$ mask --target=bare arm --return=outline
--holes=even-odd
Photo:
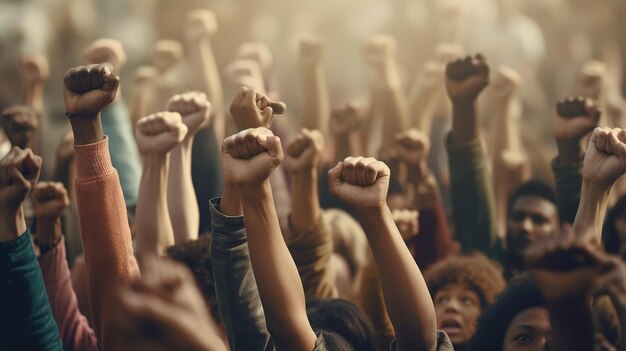
[[[300,41],[300,54],[299,52],[302,93],[303,96],[300,115],[301,119],[301,127],[311,129],[316,129],[322,132],[322,135],[327,135],[328,124],[330,111],[329,96],[322,59],[323,51],[323,43],[318,39],[306,39]]]

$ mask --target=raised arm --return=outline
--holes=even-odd
[[[396,334],[396,350],[435,350],[437,346],[437,333],[434,306],[421,273],[403,240],[394,222],[391,212],[386,204],[387,193],[390,175],[389,168],[383,163],[372,158],[349,157],[328,172],[330,192],[354,207],[367,236],[380,276],[386,308]]]
[[[24,58],[21,63],[22,76],[24,85],[23,88],[22,103],[25,105],[30,107],[39,113],[44,113],[44,83],[49,78],[50,72],[48,61],[44,56],[36,54]]]
[[[581,142],[599,123],[600,113],[591,99],[578,97],[565,99],[557,103],[552,119],[553,131],[558,150],[558,155],[551,163],[556,185],[557,205],[561,222],[573,223],[579,205],[582,182],[582,147]]]
[[[176,244],[198,239],[200,216],[191,174],[192,150],[195,134],[201,129],[207,127],[210,122],[211,103],[207,101],[205,93],[191,92],[180,95],[175,95],[168,101],[167,110],[179,113],[182,117],[182,121],[187,127],[188,131],[183,141],[172,149],[167,186],[167,196],[168,210],[174,230],[174,238]]]
[[[449,63],[446,68],[446,88],[453,107],[452,129],[448,137],[447,144],[451,181],[451,188],[452,216],[457,238],[464,252],[471,252],[477,250],[485,252],[489,251],[497,238],[494,191],[488,168],[488,163],[486,155],[481,143],[479,120],[477,108],[477,98],[489,82],[489,68],[483,56],[477,55],[457,60]]]
[[[355,105],[349,103],[342,107],[336,108],[331,111],[330,122],[330,134],[333,138],[334,145],[334,154],[330,161],[333,163],[339,162],[349,155],[364,154],[363,144],[361,140],[361,136],[358,130],[361,126],[363,121],[363,117],[358,109]]]
[[[2,294],[0,301],[0,321],[3,327],[0,333],[0,346],[10,350],[28,349],[37,350],[62,350],[57,326],[53,318],[40,269],[33,250],[30,235],[25,223],[23,203],[30,190],[35,186],[40,173],[42,161],[41,157],[34,155],[30,149],[23,150],[15,146],[0,162],[0,202],[3,206],[0,210],[0,290]]]
[[[3,130],[7,136],[12,146],[16,146],[22,148],[30,148],[37,144],[36,136],[39,125],[39,119],[35,110],[27,106],[13,106],[2,111],[1,124]]]
[[[86,265],[87,289],[94,330],[102,349],[115,349],[117,344],[116,335],[112,329],[108,313],[111,307],[111,301],[109,292],[112,287],[129,282],[139,275],[139,270],[133,254],[131,235],[122,190],[116,170],[112,166],[108,149],[108,140],[103,134],[100,114],[103,108],[114,100],[120,79],[104,65],[91,65],[72,68],[66,73],[64,81],[65,108],[74,134],[77,173],[76,182],[77,205]]]
[[[35,187],[32,194],[35,210],[36,224],[35,242],[39,248],[40,254],[38,261],[41,268],[53,316],[58,326],[63,346],[66,351],[98,351],[96,337],[86,318],[79,310],[76,295],[73,289],[65,249],[65,243],[61,229],[61,214],[65,207],[69,205],[69,200],[67,192],[62,183],[40,182]]]
[[[322,58],[324,51],[324,44],[320,39],[314,38],[310,38],[300,40],[299,54],[302,94],[303,97],[300,111],[301,127],[311,129],[318,129],[323,135],[327,135],[328,124],[330,111],[328,86],[327,86]]]
[[[225,184],[236,185],[241,195],[243,211],[247,227],[250,256],[261,300],[266,316],[267,326],[275,342],[277,350],[312,350],[316,342],[316,336],[308,321],[305,305],[305,297],[296,266],[283,239],[268,178],[284,157],[280,140],[265,128],[256,128],[243,131],[226,139],[222,147],[222,163]]]
[[[135,230],[137,234],[137,254],[149,253],[163,255],[167,247],[175,244],[174,233],[168,210],[168,177],[170,152],[183,141],[187,133],[187,127],[182,121],[181,115],[177,112],[162,112],[141,118],[137,125],[136,132],[137,141],[143,160],[143,169],[137,205],[135,224]]]

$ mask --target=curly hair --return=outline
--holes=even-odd
[[[506,284],[503,278],[503,271],[500,264],[488,258],[484,254],[476,253],[469,256],[451,256],[434,264],[425,271],[424,278],[428,286],[431,296],[433,299],[439,290],[450,284],[465,284],[479,296],[483,310],[494,301],[496,296],[505,288]]]
[[[208,235],[202,235],[196,240],[181,244],[174,245],[167,248],[167,255],[171,258],[187,266],[192,272],[198,286],[204,297],[206,304],[215,320],[220,321],[219,311],[217,305],[215,286],[210,258],[210,246],[212,237],[209,233]]]
[[[528,273],[524,273],[510,280],[505,290],[500,294],[495,302],[485,310],[478,321],[476,333],[470,342],[470,350],[475,351],[492,351],[501,350],[503,345],[505,335],[511,323],[518,314],[530,308],[546,306],[545,300]]]

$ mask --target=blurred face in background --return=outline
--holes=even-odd
[[[539,238],[555,234],[559,227],[559,223],[558,212],[555,204],[539,196],[520,196],[512,205],[508,218],[506,239],[506,250],[515,258],[521,258],[528,245]]]

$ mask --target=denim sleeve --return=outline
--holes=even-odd
[[[210,205],[212,217],[212,229],[213,237],[210,252],[219,312],[226,329],[231,351],[274,351],[274,345],[266,326],[266,322],[249,255],[245,225],[243,216],[235,217],[228,217],[219,212],[220,198],[211,200]]]
[[[29,350],[50,351],[63,350],[57,326],[52,314],[41,271],[33,249],[29,229],[26,232],[16,239],[11,241],[0,243],[0,306],[0,350]]]

